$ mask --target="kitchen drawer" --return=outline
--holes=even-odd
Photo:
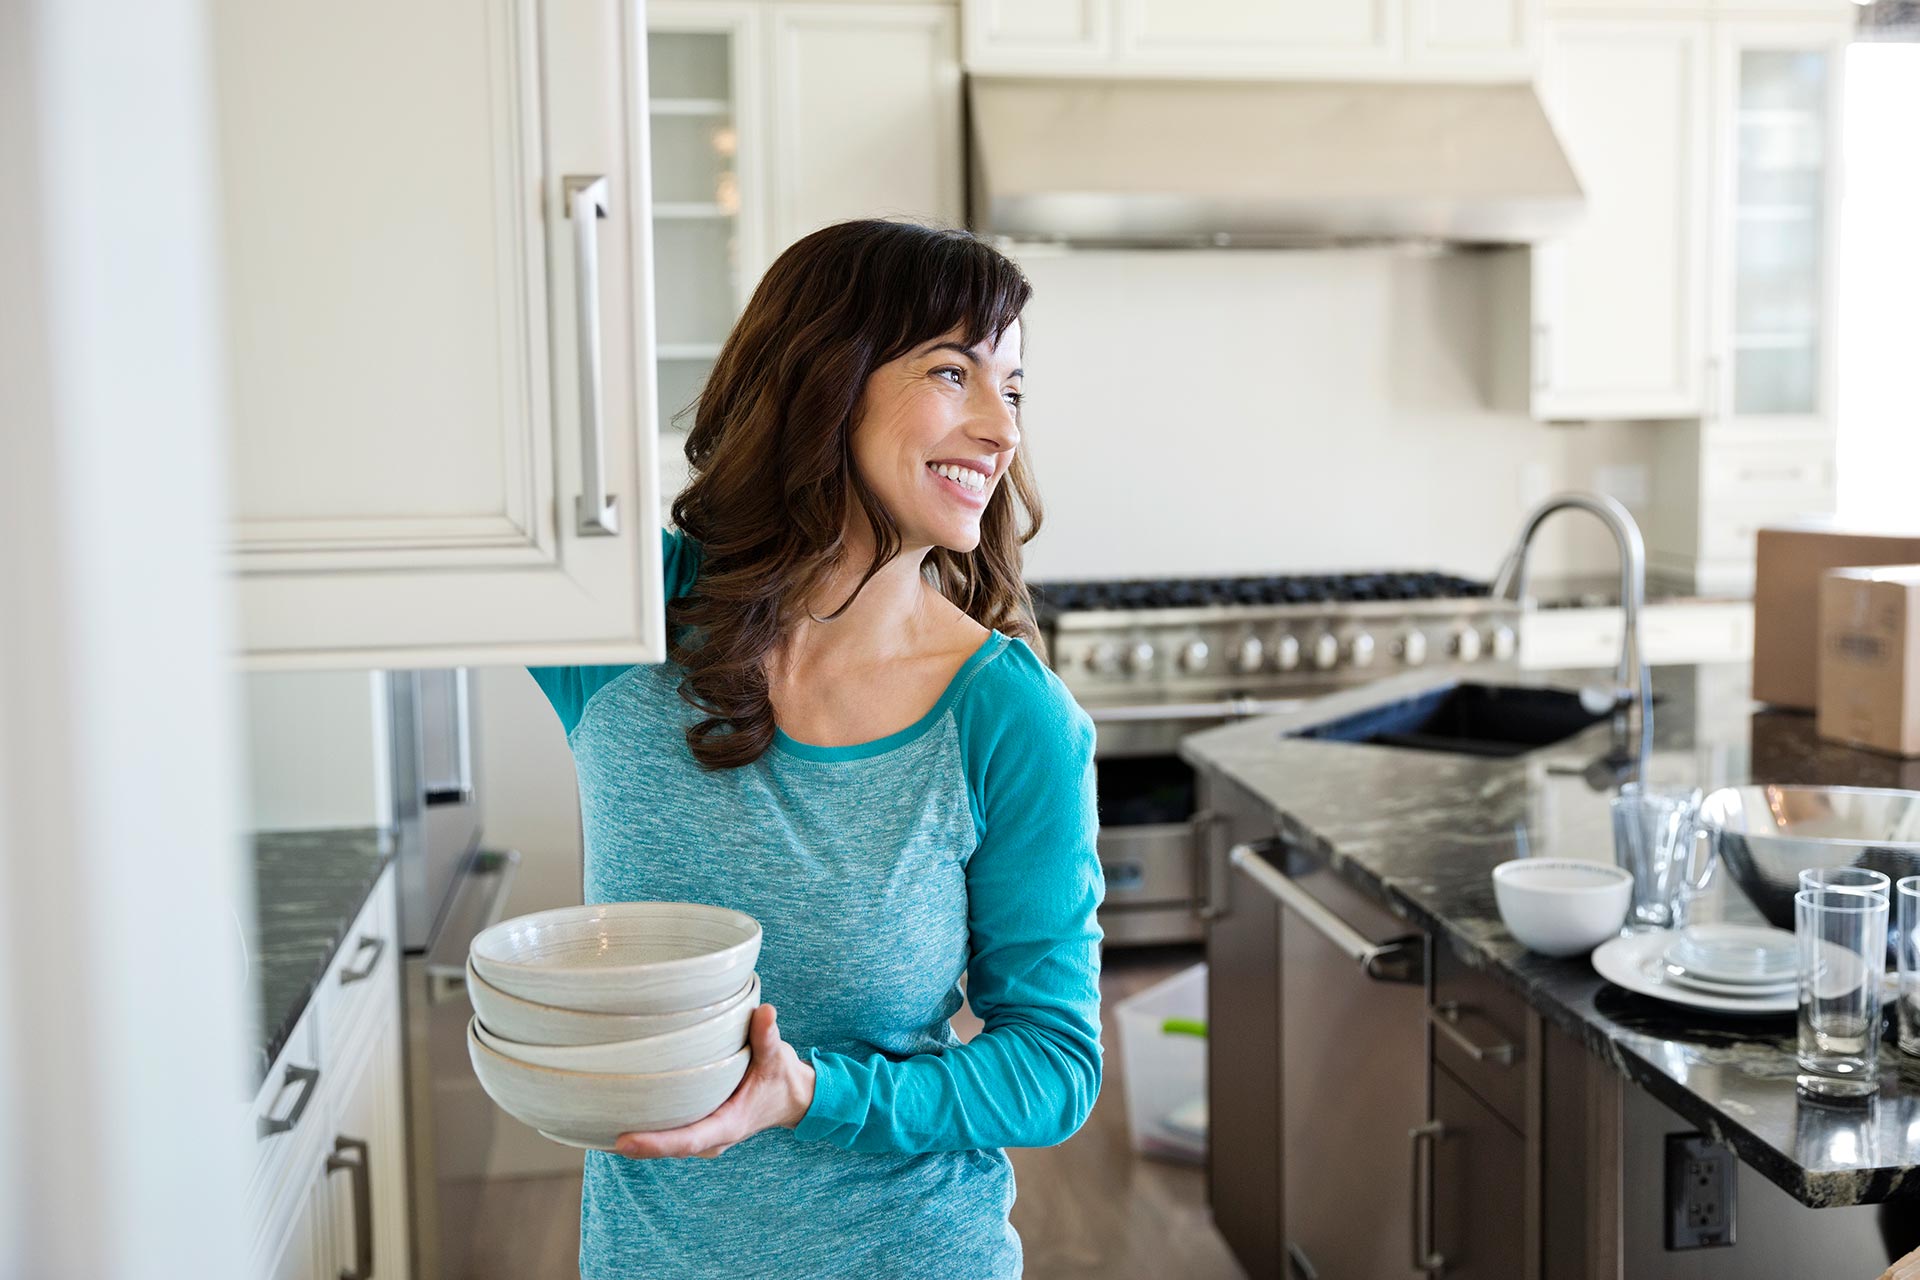
[[[310,1001],[258,1091],[245,1121],[254,1139],[254,1165],[249,1182],[248,1203],[263,1210],[272,1199],[295,1149],[305,1147],[308,1131],[328,1127],[324,1097],[318,1011]],[[272,1131],[263,1132],[263,1120]]]
[[[1524,1132],[1527,1124],[1526,1079],[1527,1009],[1521,998],[1502,987],[1485,972],[1468,967],[1443,944],[1434,945],[1433,1006],[1429,1009],[1434,1061],[1444,1067],[1512,1127]]]
[[[328,1057],[336,1058],[349,1042],[364,1033],[370,1013],[387,1005],[380,997],[389,991],[398,992],[400,948],[398,929],[395,867],[390,862],[339,946],[315,995],[320,1011],[319,1031]]]
[[[1186,904],[1194,899],[1196,837],[1192,826],[1183,823],[1104,828],[1098,836],[1098,851],[1106,887],[1105,905],[1109,907],[1154,904]]]
[[[1709,501],[1821,510],[1831,506],[1835,490],[1834,447],[1830,438],[1795,440],[1727,440],[1718,438],[1709,440],[1703,450],[1702,487]]]

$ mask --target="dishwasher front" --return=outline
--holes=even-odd
[[[1418,1150],[1427,1117],[1426,938],[1339,879],[1324,863],[1280,840],[1235,846],[1229,853],[1237,883],[1274,900],[1277,924],[1281,1251],[1289,1274],[1299,1280],[1425,1276],[1419,1229],[1429,1210],[1430,1189],[1416,1175]]]

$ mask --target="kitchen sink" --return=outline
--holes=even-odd
[[[1586,710],[1576,692],[1549,688],[1458,683],[1299,730],[1288,736],[1491,757],[1513,757],[1563,741],[1609,717]]]

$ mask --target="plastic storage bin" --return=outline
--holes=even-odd
[[[1132,1145],[1141,1154],[1188,1162],[1204,1162],[1207,1144],[1206,1054],[1207,966],[1202,962],[1120,1002],[1114,1009],[1118,1022],[1124,1087]]]

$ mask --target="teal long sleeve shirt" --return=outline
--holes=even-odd
[[[565,727],[580,779],[587,901],[692,900],[737,907],[762,921],[761,998],[780,1007],[782,1034],[816,1070],[814,1102],[795,1130],[765,1130],[713,1160],[632,1161],[608,1152],[586,1152],[581,1251],[582,1277],[922,1274],[996,1276],[1020,1274],[1020,1244],[1007,1219],[1015,1188],[1003,1147],[1057,1144],[1084,1122],[1100,1086],[1098,906],[1102,897],[1089,718],[1024,642],[993,632],[917,722],[878,741],[836,748],[801,743],[778,731],[769,752],[748,767],[709,773],[695,765],[683,733],[698,715],[679,695],[677,666],[531,668]],[[671,532],[663,538],[668,598],[694,589],[699,548]],[[965,994],[985,1029],[964,1045],[950,1029]]]

